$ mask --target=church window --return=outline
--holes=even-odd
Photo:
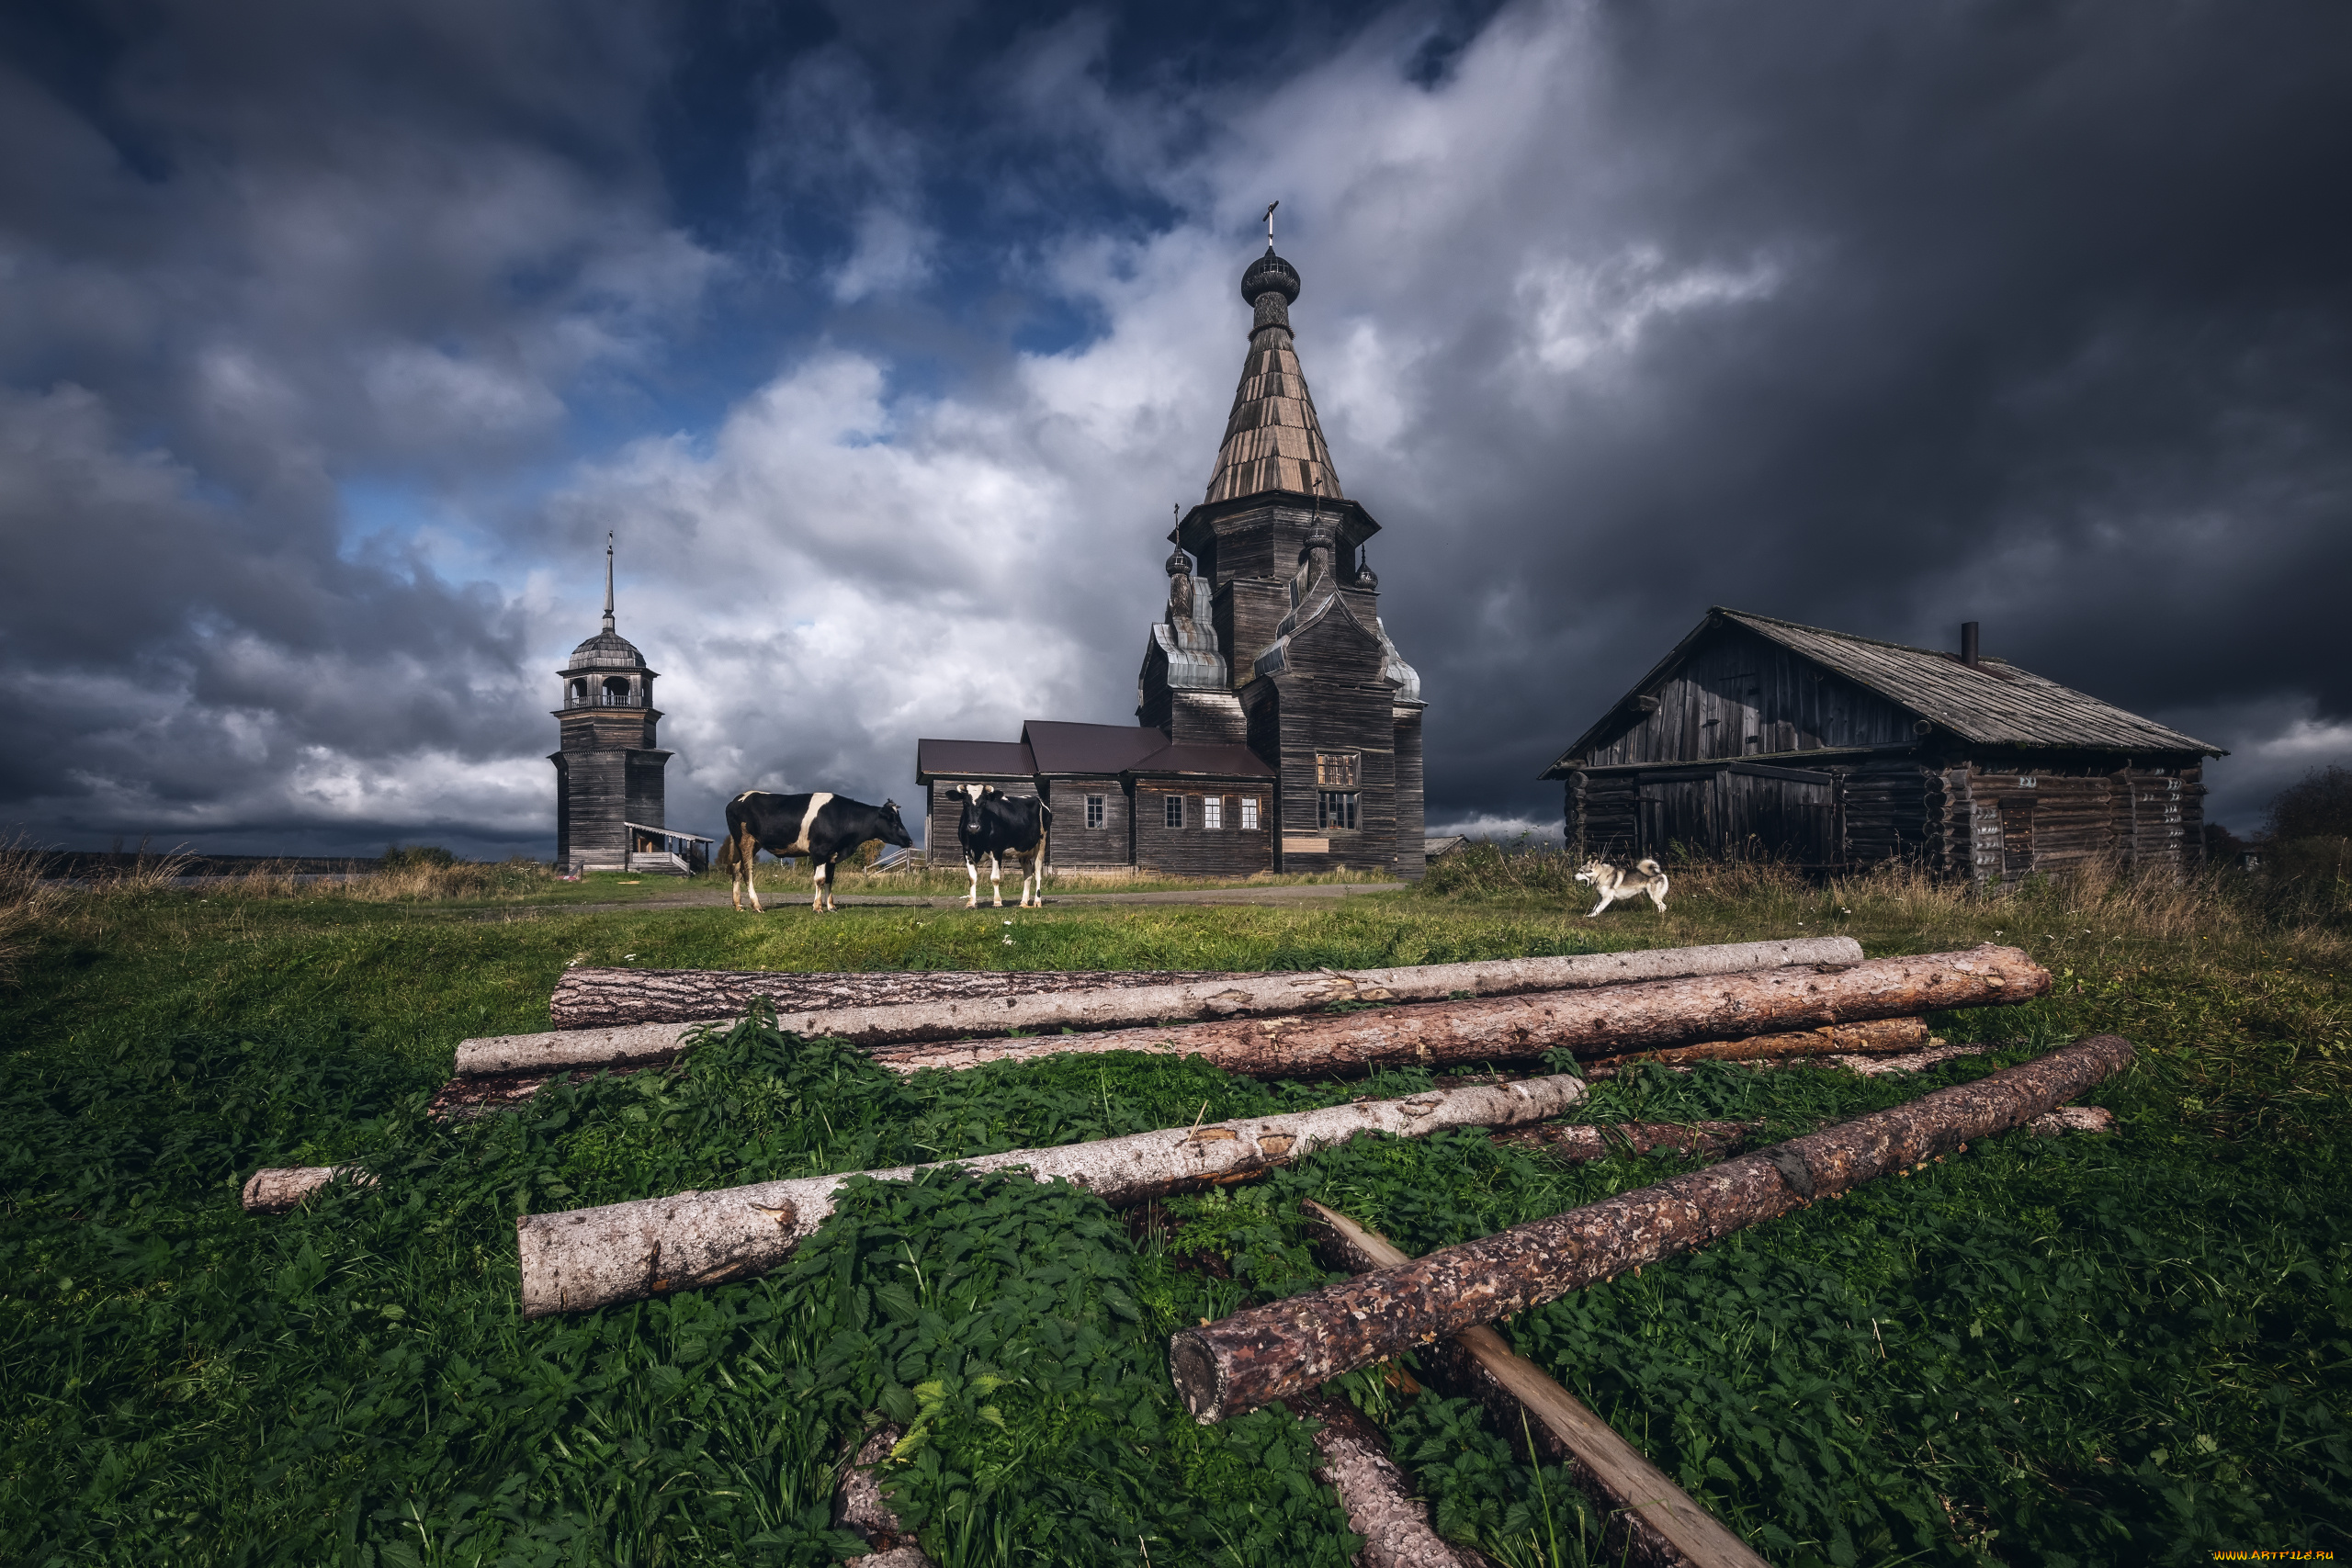
[[[586,705],[588,699],[586,680],[582,679],[575,679],[570,683],[567,705],[578,706]]]
[[[1183,825],[1183,801],[1181,795],[1171,794],[1164,796],[1164,825],[1170,829],[1181,829]]]
[[[1318,790],[1350,790],[1360,785],[1360,759],[1358,753],[1351,752],[1317,753],[1316,758]]]
[[[603,682],[603,705],[631,705],[630,683],[625,677],[609,677]]]
[[[1259,827],[1259,800],[1255,797],[1242,797],[1239,802],[1240,828],[1244,830],[1256,830]]]
[[[1203,827],[1206,829],[1219,829],[1223,828],[1223,798],[1219,796],[1209,796],[1203,799]]]
[[[1354,829],[1358,828],[1360,795],[1355,792],[1325,791],[1318,794],[1318,827],[1325,829]]]
[[[1085,826],[1091,829],[1098,829],[1103,827],[1105,819],[1105,796],[1101,795],[1090,795],[1085,797]]]

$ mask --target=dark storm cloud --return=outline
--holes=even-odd
[[[2331,192],[2352,168],[2352,125],[2340,112],[2351,27],[2336,8],[1948,6],[1862,14],[1842,7],[1591,12],[1587,110],[1550,172],[1519,166],[1479,225],[1387,296],[1443,289],[1475,300],[1418,374],[1429,384],[1413,430],[1374,472],[1402,479],[1444,544],[1424,555],[1399,526],[1391,551],[1413,564],[1475,550],[1493,571],[1457,579],[1455,595],[1397,596],[1390,620],[1447,704],[1431,717],[1431,791],[1457,807],[1505,811],[1532,795],[1506,782],[1535,771],[1716,602],[1874,636],[1946,645],[1962,618],[1984,621],[1990,648],[2052,676],[2245,750],[2273,736],[2278,704],[2341,725],[2352,689],[2331,615],[2352,567],[2352,221]],[[1602,266],[1629,240],[1691,267],[1776,272],[1768,298],[1656,318],[1619,375],[1545,388],[1498,374],[1542,327],[1514,279],[1547,231],[1573,263]],[[2275,782],[2252,757],[2215,770],[2232,816]]]
[[[0,536],[17,567],[0,589],[0,716],[43,741],[0,762],[0,812],[58,838],[144,831],[339,849],[422,832],[547,851],[549,669],[590,628],[603,531],[623,534],[623,625],[664,669],[673,820],[698,819],[746,782],[899,790],[917,734],[996,734],[1031,715],[1117,720],[1127,711],[1170,502],[1200,495],[1241,357],[1250,214],[1278,195],[1306,289],[1294,318],[1344,484],[1379,515],[1386,620],[1430,695],[1430,820],[1557,818],[1533,773],[1714,603],[1934,645],[1977,618],[1994,652],[2231,747],[2215,805],[2242,827],[2278,782],[2352,749],[2352,679],[2329,616],[2352,561],[2345,63],[2352,24],[2337,7],[1598,6],[1114,12],[1059,7],[514,6],[92,7],[0,34]]]

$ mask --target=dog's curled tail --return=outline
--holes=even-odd
[[[1636,869],[1651,876],[1663,875],[1663,867],[1655,859],[1645,858],[1636,863]]]

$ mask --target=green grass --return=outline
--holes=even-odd
[[[2246,889],[2049,888],[1986,905],[1891,879],[1824,890],[1738,872],[1679,876],[1670,914],[1579,919],[1552,889],[1472,878],[1323,908],[1107,906],[1010,910],[517,910],[499,889],[440,899],[121,891],[47,908],[1,1010],[0,1561],[36,1562],[825,1562],[844,1550],[827,1512],[842,1445],[886,1416],[915,1428],[898,1494],[936,1562],[1341,1562],[1351,1547],[1293,1420],[1272,1412],[1201,1429],[1174,1404],[1163,1357],[1171,1328],[1319,1283],[1295,1211],[1313,1195],[1423,1250],[1684,1169],[1671,1155],[1567,1167],[1472,1135],[1350,1145],[1255,1185],[1168,1202],[1164,1225],[1139,1231],[1079,1191],[1005,1180],[859,1188],[790,1268],[762,1280],[554,1322],[516,1316],[512,1220],[522,1211],[1063,1142],[1326,1101],[1365,1086],[1263,1085],[1168,1059],[1091,1057],[898,1081],[842,1049],[739,1028],[680,1066],[545,1093],[523,1112],[445,1127],[422,1112],[460,1037],[545,1027],[547,993],[568,963],[817,969],[1357,966],[1849,930],[1875,953],[2018,940],[2062,976],[2047,1001],[1938,1019],[1940,1033],[2011,1043],[2006,1059],[2102,1029],[2139,1043],[2141,1065],[2091,1097],[2120,1112],[2114,1139],[2007,1139],[1523,1315],[1505,1330],[1778,1562],[2188,1562],[2218,1547],[2344,1547],[2352,1505],[2351,1010],[2341,921],[2268,915]],[[1468,1408],[1363,1373],[1341,1383],[1389,1432],[1451,1531],[1511,1563],[1598,1562],[1597,1531],[1564,1483]],[[1742,1117],[1790,1134],[1989,1069],[1973,1061],[1900,1081],[1816,1069],[1644,1071],[1600,1086],[1582,1119]],[[235,1188],[257,1166],[349,1158],[379,1175],[276,1220],[243,1215]],[[1430,1080],[1399,1072],[1370,1087],[1400,1093]]]

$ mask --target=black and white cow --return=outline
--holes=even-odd
[[[966,860],[970,886],[967,908],[977,908],[978,861],[984,856],[989,861],[994,908],[1001,908],[1001,861],[1006,855],[1026,861],[1020,903],[1023,908],[1031,906],[1031,887],[1034,880],[1036,907],[1043,907],[1042,888],[1046,862],[1050,810],[1040,798],[1007,796],[994,785],[969,784],[954,785],[954,792],[964,796],[957,832]]]
[[[913,844],[894,801],[876,807],[830,793],[784,795],[749,790],[729,803],[726,815],[728,836],[719,852],[719,862],[730,869],[735,909],[741,910],[743,893],[749,889],[753,910],[763,909],[751,874],[757,852],[763,848],[775,856],[807,855],[813,864],[813,909],[831,911],[831,871],[836,863],[865,842],[876,839],[904,849]]]

